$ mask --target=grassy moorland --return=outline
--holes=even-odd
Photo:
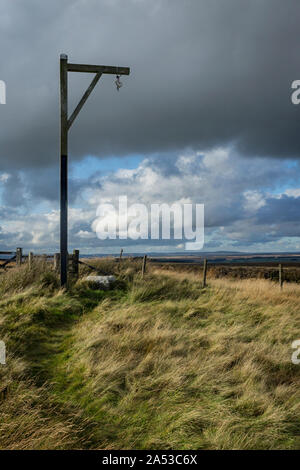
[[[0,338],[6,342],[8,354],[6,366],[0,365],[0,389],[7,389],[7,395],[0,395],[0,449],[144,449],[300,449],[300,366],[291,364],[291,342],[300,337],[300,285],[289,283],[280,291],[277,284],[261,279],[257,280],[209,279],[209,287],[202,289],[198,274],[152,268],[142,280],[137,265],[124,261],[121,269],[106,262],[106,269],[118,271],[118,282],[115,289],[107,291],[92,290],[80,280],[66,292],[59,289],[56,277],[46,265],[38,264],[31,272],[24,266],[0,275]]]

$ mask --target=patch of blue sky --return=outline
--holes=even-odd
[[[113,156],[105,158],[100,158],[92,156],[87,156],[79,162],[75,162],[70,165],[70,177],[78,179],[86,179],[96,174],[100,174],[102,176],[115,172],[120,169],[134,169],[138,167],[141,162],[146,158],[141,155],[128,155],[130,156],[119,157]]]
[[[4,185],[0,183],[0,206],[3,205],[3,199]]]
[[[299,161],[294,159],[288,159],[282,161],[282,167],[283,171],[286,169],[296,170],[293,176],[292,175],[288,178],[284,182],[282,181],[272,188],[267,187],[263,188],[270,194],[274,195],[278,195],[283,194],[286,190],[291,189],[298,189],[300,186],[299,180],[300,172],[300,168]]]
[[[58,210],[59,206],[58,207],[58,202],[50,202],[43,200],[41,202],[33,204],[28,208],[25,209],[25,213],[27,210],[29,214],[45,214],[50,212],[55,209]],[[21,211],[24,211],[23,207]]]
[[[298,185],[290,183],[288,184],[284,184],[280,185],[275,188],[268,190],[268,194],[276,196],[280,195],[284,193],[289,189],[296,189],[299,187],[299,183]]]
[[[284,167],[289,168],[299,168],[299,161],[297,160],[292,159],[294,160],[292,160],[288,159],[284,161],[283,160],[282,164]]]

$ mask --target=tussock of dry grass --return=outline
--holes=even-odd
[[[138,272],[139,267],[128,264],[114,267],[122,282],[114,292],[91,291],[80,282],[69,294],[54,290],[53,284],[40,295],[34,288],[5,297],[0,304],[0,332],[5,335],[15,354],[25,363],[11,375],[21,380],[20,390],[16,387],[10,400],[1,405],[0,448],[102,448],[256,449],[292,449],[300,447],[300,367],[291,363],[291,342],[300,335],[300,286],[289,284],[281,292],[276,284],[263,280],[210,280],[208,289],[201,289],[201,280],[196,274],[152,269],[143,280]],[[20,331],[25,335],[28,347],[21,348],[17,337]],[[39,424],[30,432],[29,408],[33,410],[33,420]],[[22,395],[28,393],[31,399],[18,408]],[[32,378],[30,384],[21,379],[24,372]],[[22,412],[24,416],[23,434],[19,430]],[[51,425],[54,431],[50,436],[45,435]],[[40,362],[35,359],[33,352],[40,354]],[[5,429],[10,429],[10,438],[5,437]],[[42,396],[49,398],[47,407]],[[21,412],[14,416],[13,407]]]
[[[158,271],[145,282],[136,281],[122,305],[108,302],[100,304],[88,318],[84,318],[76,328],[68,367],[71,375],[70,388],[77,403],[89,402],[91,413],[99,416],[101,424],[100,446],[120,448],[176,448],[287,448],[296,446],[299,423],[299,368],[291,364],[291,343],[300,327],[298,311],[300,288],[291,286],[283,293],[265,281],[214,281],[210,289],[201,292],[198,279],[181,274],[165,275]],[[73,390],[73,379],[79,376],[84,389]],[[65,384],[63,365],[61,380]]]
[[[6,294],[21,292],[25,289],[34,285],[38,285],[40,288],[52,286],[57,288],[59,286],[58,279],[54,272],[50,263],[38,259],[33,262],[33,266],[30,270],[27,262],[19,267],[14,267],[6,271],[0,271],[0,294],[2,297]]]
[[[25,382],[21,381],[15,388],[11,389],[7,399],[1,403],[0,440],[1,445],[0,448],[8,450],[48,449],[49,448],[54,449],[73,448],[76,441],[78,431],[72,422],[64,418],[54,407],[48,406],[44,403],[46,391],[41,388],[37,388],[29,382]]]

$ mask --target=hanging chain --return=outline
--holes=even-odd
[[[116,78],[115,82],[118,92],[119,90],[123,85],[123,84],[120,80],[120,75],[117,75]]]

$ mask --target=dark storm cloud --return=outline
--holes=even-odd
[[[103,77],[70,132],[70,148],[73,159],[79,159],[85,154],[99,155],[166,152],[187,147],[204,149],[234,141],[241,152],[252,155],[281,156],[298,156],[300,152],[299,128],[300,124],[300,109],[290,103],[291,81],[300,78],[298,45],[300,4],[298,0],[189,0],[67,0],[41,2],[37,0],[0,0],[1,11],[0,24],[1,67],[0,78],[7,83],[7,105],[0,105],[0,170],[53,166],[57,163],[58,147],[58,57],[61,52],[69,53],[70,61],[131,66],[131,76],[124,78],[124,85],[119,93],[115,90],[112,76]],[[72,76],[70,82],[70,111],[92,77]]]
[[[299,219],[299,198],[295,197],[291,197],[285,194],[278,198],[266,198],[266,205],[260,208],[257,215],[257,222],[261,224],[263,223],[272,225],[279,224],[277,225],[283,224],[288,222],[290,223],[294,222],[295,227],[297,227],[297,236],[300,236]]]
[[[5,182],[2,182],[2,200],[5,205],[9,207],[14,207],[18,208],[18,207],[27,205],[27,195],[24,186],[21,175],[16,173],[9,176]]]

